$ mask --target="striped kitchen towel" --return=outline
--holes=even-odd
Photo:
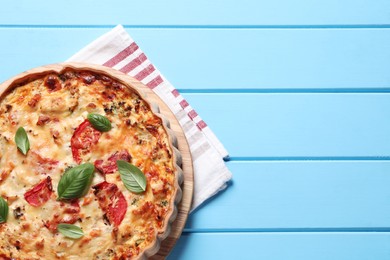
[[[227,182],[231,179],[232,175],[224,163],[223,158],[229,155],[218,139],[207,125],[196,112],[180,94],[161,74],[150,61],[139,47],[121,25],[118,26],[94,41],[85,47],[67,61],[85,62],[92,63],[114,68],[131,76],[140,81],[151,89],[166,103],[176,116],[184,131],[192,154],[194,173],[194,196],[191,212],[206,200],[227,187]]]

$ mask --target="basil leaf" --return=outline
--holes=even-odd
[[[3,223],[7,221],[8,214],[9,208],[7,203],[1,196],[0,198],[0,223]]]
[[[28,137],[26,132],[24,128],[23,127],[19,127],[16,132],[15,137],[15,142],[19,151],[26,155],[29,149],[30,149],[30,145]]]
[[[91,123],[94,128],[102,132],[106,132],[108,131],[112,128],[111,123],[108,118],[102,115],[98,114],[90,113],[87,117],[88,121]]]
[[[69,169],[65,171],[58,184],[57,190],[58,196],[57,200],[66,199],[72,199],[79,198],[83,196],[87,193],[89,188],[92,181],[94,170],[94,165],[90,163],[85,163]]]
[[[143,172],[137,167],[125,161],[121,160],[117,160],[117,164],[121,179],[127,189],[132,192],[136,193],[140,193],[145,191],[146,189],[146,178]]]
[[[61,223],[57,225],[57,230],[62,234],[67,237],[75,239],[81,238],[84,234],[81,228],[71,224]]]

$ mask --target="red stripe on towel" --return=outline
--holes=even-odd
[[[188,114],[188,115],[191,119],[192,120],[198,115],[196,111],[195,110],[191,110]]]
[[[146,85],[151,89],[153,89],[162,83],[163,81],[162,77],[159,75],[157,76],[152,80],[148,83]]]
[[[205,129],[203,128],[207,127],[207,124],[202,120],[198,122],[197,125],[200,130]]]
[[[178,97],[180,95],[178,91],[178,90],[177,91],[176,89],[172,90],[171,94],[172,93],[174,97]]]
[[[126,73],[126,74],[130,72],[143,63],[143,62],[147,60],[147,58],[145,54],[143,53],[136,58],[132,60],[122,68],[120,70],[121,72]]]
[[[103,64],[103,66],[112,67],[114,66],[136,51],[139,47],[135,42],[132,42],[130,45],[116,55],[112,58]]]
[[[180,104],[183,109],[184,109],[189,105],[187,101],[186,100],[182,100],[179,104]]]
[[[134,76],[137,80],[141,81],[148,76],[153,72],[155,71],[155,67],[151,64],[149,65]]]

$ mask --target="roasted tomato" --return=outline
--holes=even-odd
[[[74,159],[77,163],[81,163],[82,159],[82,155],[84,155],[90,152],[91,147],[97,143],[101,135],[101,132],[93,128],[89,121],[87,119],[82,123],[81,123],[75,131],[71,139],[71,146],[72,154]]]
[[[69,202],[56,202],[59,203],[59,209],[58,211],[53,213],[53,218],[50,220],[44,222],[44,226],[50,230],[50,231],[55,232],[57,229],[57,225],[60,223],[74,224],[76,221],[80,219],[80,209],[79,202],[77,199]]]
[[[61,89],[62,87],[60,81],[60,79],[56,76],[54,75],[50,75],[45,78],[44,83],[45,87],[47,87],[48,91],[51,92],[57,91]]]
[[[94,164],[97,170],[98,169],[101,173],[106,174],[111,174],[117,171],[118,169],[116,162],[118,160],[123,160],[129,162],[131,159],[131,157],[127,150],[121,150],[123,151],[118,151],[111,155],[106,161],[102,160],[96,160]]]
[[[30,190],[25,193],[24,196],[25,200],[31,205],[36,207],[40,206],[49,200],[53,191],[50,175],[47,178],[43,180],[35,186]]]
[[[104,211],[109,222],[115,226],[119,226],[125,216],[127,209],[128,204],[124,196],[115,184],[106,182],[105,181],[98,184],[93,187],[94,193],[98,199],[99,204],[100,208]]]

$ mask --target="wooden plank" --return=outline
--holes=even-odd
[[[69,0],[65,2],[61,1],[54,1],[49,4],[43,0],[34,1],[23,0],[19,1],[4,1],[0,10],[0,24],[38,24],[49,25],[54,24],[69,25],[93,25],[122,23],[132,25],[245,25],[329,25],[359,24],[357,25],[390,24],[390,18],[387,12],[390,8],[389,1],[383,0],[370,1],[362,0],[346,0],[342,1],[334,0],[291,1],[287,0],[266,1],[244,0],[238,2],[233,0],[225,0],[209,1],[205,0],[191,1],[181,1],[177,0],[163,1],[148,0],[142,1],[128,1],[124,0],[98,1],[89,0],[85,1]]]
[[[387,70],[390,65],[390,29],[297,29],[293,30],[267,29],[228,30],[224,29],[201,30],[191,29],[128,29],[129,32],[152,61],[177,88],[201,90],[209,89],[236,90],[248,89],[254,91],[266,89],[342,89],[390,89],[390,75]],[[14,29],[0,28],[0,56],[3,64],[0,81],[27,69],[45,64],[63,61],[90,42],[109,30],[108,28],[26,28]]]
[[[293,157],[305,157],[332,157],[373,157],[390,157],[390,93],[382,94],[357,93],[341,94],[292,93],[232,94],[227,93],[209,94],[184,94],[188,101],[215,132],[230,153],[230,157]]]
[[[202,207],[190,215],[185,230],[192,232],[261,231],[274,231],[279,232],[285,230],[311,231],[316,230],[324,231],[329,230],[358,231],[364,230],[377,231],[390,230],[390,191],[388,187],[390,182],[390,162],[364,161],[340,161],[336,162],[326,161],[309,162],[296,161],[292,162],[228,162],[228,166],[233,174],[233,179],[228,189],[209,201]]]
[[[184,234],[168,259],[242,259],[266,259],[279,260],[292,259],[341,260],[349,259],[360,260],[369,260],[373,259],[380,260],[390,259],[390,233],[384,233],[219,233],[211,234],[207,233],[193,234]]]

